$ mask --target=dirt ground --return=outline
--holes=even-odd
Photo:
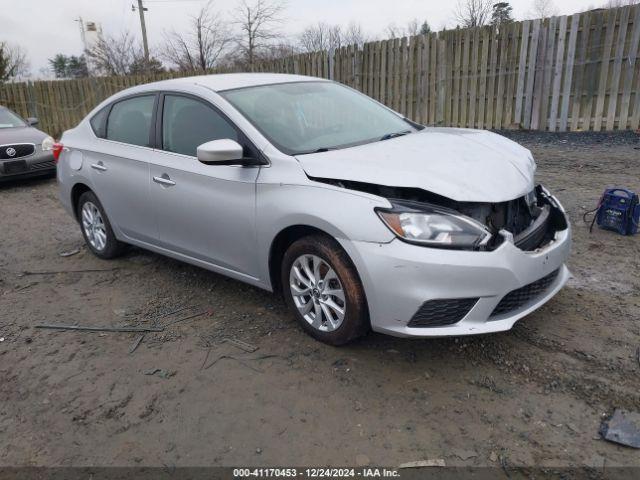
[[[210,272],[138,249],[113,262],[98,260],[85,249],[79,229],[58,204],[55,179],[37,180],[0,186],[0,360],[0,466],[72,466],[345,465],[395,465],[421,459],[444,459],[447,465],[640,466],[638,451],[601,440],[597,434],[602,418],[616,408],[640,411],[640,236],[625,237],[595,229],[591,235],[581,218],[584,211],[593,207],[605,186],[623,185],[640,190],[640,146],[637,135],[547,135],[522,133],[514,137],[532,150],[538,162],[538,179],[556,193],[571,215],[575,241],[570,266],[574,278],[552,301],[505,333],[473,337],[417,340],[397,339],[375,334],[342,349],[323,345],[304,335],[278,297]],[[147,333],[131,354],[139,334],[58,331],[35,329],[37,323],[161,326],[200,312],[205,314],[170,325],[163,332]],[[225,339],[238,339],[259,348],[247,353]],[[76,255],[60,256],[80,248]]]

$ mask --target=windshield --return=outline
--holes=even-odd
[[[26,126],[25,122],[17,115],[11,111],[5,108],[0,108],[0,128],[7,128],[22,127]]]
[[[296,83],[275,84],[224,91],[219,93],[237,109],[280,150],[290,155],[302,154],[341,148],[387,139],[397,135],[415,131],[411,124],[366,96],[336,83],[324,82],[300,82]]]

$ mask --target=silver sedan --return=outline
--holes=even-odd
[[[547,189],[534,183],[535,163],[528,149],[488,131],[423,127],[349,87],[318,78],[270,74],[229,74],[176,79],[126,89],[103,102],[55,145],[61,202],[78,221],[90,251],[102,259],[114,258],[130,243],[196,265],[268,290],[281,292],[302,327],[315,338],[331,344],[343,344],[371,330],[393,335],[421,337],[486,333],[510,329],[514,323],[554,297],[570,276],[565,263],[570,253],[570,227],[561,204]]]

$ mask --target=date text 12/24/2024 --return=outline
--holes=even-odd
[[[233,476],[238,479],[247,478],[301,478],[305,479],[318,478],[396,478],[401,476],[397,469],[366,467],[364,468],[260,468],[237,468],[233,470]]]

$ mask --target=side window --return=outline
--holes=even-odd
[[[212,140],[225,139],[232,139],[238,142],[238,134],[234,127],[211,107],[202,102],[186,97],[171,95],[166,95],[164,99],[162,129],[163,149],[167,151],[196,157],[197,146]]]
[[[152,95],[137,97],[120,101],[114,104],[109,115],[107,123],[106,134],[107,139],[140,146],[149,146],[149,139],[153,108],[155,96]]]
[[[97,113],[90,119],[90,124],[92,129],[97,137],[101,138],[105,138],[105,130],[106,118],[109,110],[109,106],[102,109]]]

